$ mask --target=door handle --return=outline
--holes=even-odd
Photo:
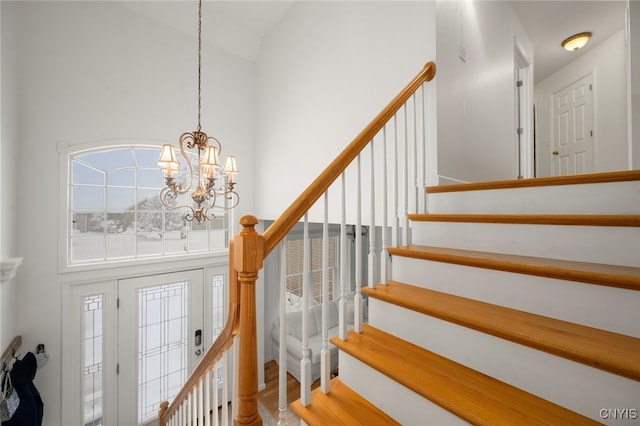
[[[551,153],[555,156],[556,156],[560,153],[558,151],[554,151]]]
[[[202,331],[203,330],[199,329],[195,331],[195,339],[194,344],[196,347],[201,346],[202,342]]]

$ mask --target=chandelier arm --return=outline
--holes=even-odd
[[[193,167],[190,156],[187,153],[184,145],[186,144],[188,148],[192,148],[195,144],[195,140],[192,133],[186,132],[180,136],[179,142],[180,148],[181,153],[187,164],[189,171],[186,186],[185,184],[184,190],[178,192],[181,194],[188,192],[191,189],[193,180]]]
[[[239,201],[239,195],[233,190],[229,191],[225,194],[225,199],[231,201],[231,202],[226,204],[225,209],[228,210],[235,208],[238,205]]]
[[[221,149],[221,144],[218,139],[214,138],[216,137],[208,136],[207,140],[209,141],[210,140],[215,142],[217,146],[218,150],[218,155],[222,154],[221,153],[222,147]]]
[[[186,207],[191,211],[186,212],[183,216],[186,221],[190,222],[196,219],[198,220],[198,223],[202,222],[201,221],[197,219],[197,213],[196,209],[195,209],[191,206],[187,205],[184,207]]]
[[[165,186],[160,192],[159,197],[162,204],[163,205],[168,208],[174,208],[174,205],[168,200],[176,200],[178,193],[178,188],[180,185],[180,183],[173,182],[170,186]]]
[[[172,186],[167,186],[161,190],[159,197],[162,205],[169,209],[180,209],[185,208],[191,210],[190,214],[192,219],[188,219],[186,215],[190,213],[185,214],[185,218],[188,220],[193,220],[193,214],[195,211],[193,207],[187,204],[180,205],[172,204],[169,200],[175,200],[178,194],[184,193],[185,191],[180,192]],[[180,186],[180,183],[175,183],[174,186]]]
[[[209,186],[207,192],[209,197],[207,201],[207,205],[209,208],[216,207],[224,210],[228,210],[232,209],[238,205],[239,201],[239,195],[235,191],[232,184],[224,184],[224,183],[216,188],[215,184]],[[217,205],[218,197],[222,197],[224,201],[223,205]]]

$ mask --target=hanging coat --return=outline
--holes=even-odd
[[[20,399],[20,403],[16,411],[10,420],[2,422],[2,426],[41,426],[43,418],[43,403],[40,394],[33,383],[37,368],[37,362],[35,356],[32,352],[28,352],[21,360],[16,360],[10,373],[12,384],[18,394]]]

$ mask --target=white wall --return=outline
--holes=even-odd
[[[0,59],[0,195],[0,259],[4,260],[19,256],[17,234],[18,210],[17,201],[18,187],[16,178],[18,169],[18,117],[17,86],[16,82],[18,69],[16,44],[17,30],[17,3],[4,1],[0,3],[0,30],[1,34]],[[17,333],[16,315],[17,309],[17,277],[7,282],[0,283],[0,352],[4,349]]]
[[[629,31],[630,35],[630,66],[631,70],[630,74],[631,86],[630,90],[631,98],[631,110],[632,114],[630,114],[632,126],[632,138],[631,169],[640,169],[640,3],[636,1],[629,1],[629,5],[630,27]]]
[[[45,402],[45,424],[52,426],[61,425],[61,315],[62,281],[74,279],[70,274],[58,274],[58,238],[65,238],[58,228],[58,205],[65,202],[63,194],[58,193],[58,162],[57,143],[62,140],[72,145],[95,140],[146,139],[175,142],[182,132],[196,130],[196,39],[144,18],[114,2],[44,2],[19,2],[18,39],[19,54],[20,148],[16,180],[26,190],[19,193],[18,252],[25,259],[19,273],[19,294],[18,330],[23,336],[27,350],[40,342],[45,343],[51,357],[47,365],[37,373],[36,384]],[[203,130],[222,141],[224,153],[237,153],[241,173],[238,187],[242,196],[237,215],[253,211],[252,175],[254,82],[254,65],[213,47],[203,46]],[[193,2],[184,2],[184,7],[193,8]],[[102,274],[98,271],[93,274],[98,280]]]
[[[441,0],[436,2],[438,84],[438,171],[444,183],[457,180],[467,182],[508,179],[515,179],[518,173],[515,121],[514,36],[521,43],[528,58],[533,58],[533,51],[529,40],[508,2],[490,1]],[[461,46],[464,50],[465,62],[459,58]]]
[[[257,215],[264,219],[275,219],[330,162],[422,68],[424,64],[435,58],[434,3],[430,1],[400,2],[383,1],[349,2],[310,1],[296,3],[279,24],[263,41],[257,63],[257,122],[256,131]],[[339,217],[330,219],[339,222]]]
[[[281,22],[263,41],[257,64],[257,121],[256,132],[257,213],[260,218],[275,219],[330,162],[420,70],[425,63],[435,58],[435,12],[433,2],[301,2],[295,4]],[[272,358],[270,333],[273,321],[278,315],[279,250],[275,249],[266,261],[263,272],[265,285],[264,328],[265,359]],[[331,216],[330,221],[339,223],[340,216]],[[330,199],[339,200],[332,192]],[[365,198],[362,205],[368,205]]]
[[[538,129],[537,154],[538,176],[551,176],[552,143],[551,112],[553,93],[591,72],[593,77],[594,144],[595,172],[602,172],[628,169],[627,86],[625,32],[621,30],[589,51],[536,85],[534,91],[537,104],[537,117]]]

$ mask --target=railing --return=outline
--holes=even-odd
[[[166,401],[161,404],[159,415],[159,425],[204,425],[208,426],[227,425],[229,421],[228,400],[236,395],[233,384],[237,382],[237,377],[229,378],[229,364],[236,365],[237,357],[236,342],[239,331],[240,307],[240,286],[237,273],[234,266],[235,252],[235,243],[232,239],[229,244],[230,256],[229,287],[229,313],[224,329],[204,356],[174,399],[171,405]],[[231,417],[236,418],[235,408],[237,404],[233,400],[231,406],[234,411]],[[218,367],[222,362],[222,374]]]
[[[253,229],[258,222],[254,216],[245,216],[239,221],[243,227],[230,246],[230,283],[232,288],[228,321],[222,334],[208,352],[171,405],[164,403],[160,415],[160,425],[217,424],[218,416],[210,416],[212,397],[205,392],[210,389],[211,373],[237,338],[239,355],[234,370],[238,375],[234,393],[238,397],[232,403],[234,425],[261,425],[257,399],[258,388],[255,283],[265,258],[282,242],[294,226],[304,217],[305,248],[308,240],[308,212],[323,195],[322,317],[321,390],[328,393],[330,384],[330,356],[328,348],[328,315],[327,233],[329,226],[329,188],[341,176],[340,251],[340,266],[339,336],[345,340],[350,322],[347,317],[348,296],[353,293],[354,318],[353,327],[360,332],[364,319],[364,303],[360,290],[363,284],[363,274],[367,269],[367,285],[373,286],[378,279],[385,284],[391,271],[386,247],[410,242],[408,215],[410,209],[419,212],[425,212],[426,154],[425,84],[435,76],[435,64],[428,62],[420,72],[311,184],[261,236]],[[310,281],[310,256],[305,249],[305,271],[303,275],[301,398],[303,405],[309,405],[311,384],[310,361],[311,353],[308,336]],[[285,287],[284,278],[281,284],[280,331],[280,424],[286,424],[286,340]],[[349,262],[347,251],[347,168],[355,168],[356,181],[348,187],[354,194],[348,198],[356,201],[355,213],[349,217],[354,232],[355,252],[355,289],[351,286],[346,266]],[[369,232],[369,256],[363,259],[362,187],[361,158],[366,147],[371,168],[369,175],[369,217],[365,218]],[[382,222],[376,223],[376,211],[382,211]],[[377,245],[376,234],[381,235],[381,246]],[[390,162],[392,180],[387,180]],[[376,194],[382,197],[376,205]],[[391,224],[387,219],[391,209]],[[388,160],[390,148],[392,160]],[[389,191],[393,199],[389,203]]]

